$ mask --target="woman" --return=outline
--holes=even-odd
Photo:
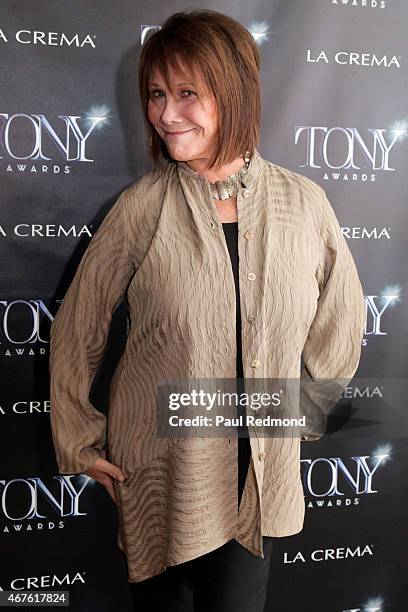
[[[118,545],[125,554],[137,610],[263,611],[273,538],[292,535],[302,531],[305,509],[300,474],[300,436],[259,436],[255,428],[247,437],[221,436],[159,437],[156,420],[169,417],[156,402],[159,386],[173,380],[218,379],[244,379],[247,392],[263,379],[341,380],[346,385],[358,367],[365,321],[364,297],[357,270],[334,213],[323,189],[307,177],[263,159],[257,149],[260,121],[259,51],[251,34],[236,21],[217,12],[196,10],[173,15],[145,43],[140,57],[139,82],[154,169],[124,190],[94,235],[51,326],[51,425],[60,473],[85,473],[104,485],[117,505],[119,514]],[[102,358],[112,314],[124,296],[128,303],[131,322],[126,346],[111,383],[108,435],[106,417],[92,406],[88,398],[93,376]],[[323,434],[324,408],[311,401],[310,420],[303,439],[318,439]]]

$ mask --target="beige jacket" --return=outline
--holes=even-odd
[[[115,484],[119,516],[118,544],[127,557],[130,582],[137,582],[165,571],[166,566],[178,564],[209,552],[234,538],[255,555],[263,557],[262,535],[278,537],[300,533],[304,524],[305,504],[300,472],[300,438],[251,437],[252,459],[240,507],[237,501],[237,439],[224,437],[171,440],[155,436],[156,386],[159,380],[236,377],[235,286],[224,234],[207,180],[183,162],[169,162],[164,170],[152,170],[123,191],[92,238],[52,324],[50,350],[51,426],[59,469],[62,474],[82,473],[101,455],[122,468],[126,482]],[[238,195],[239,263],[244,378],[299,378],[302,352],[305,366],[302,377],[351,380],[358,367],[365,324],[365,302],[356,266],[324,190],[309,178],[263,159],[256,149]],[[101,361],[113,311],[126,296],[131,320],[126,346],[113,377],[110,390],[109,420],[90,403],[88,396],[94,375]]]

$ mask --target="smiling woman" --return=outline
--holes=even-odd
[[[235,20],[215,11],[193,11],[188,13],[177,13],[168,18],[164,25],[146,41],[141,52],[139,64],[139,85],[142,104],[146,119],[147,133],[147,142],[153,162],[160,166],[160,153],[165,159],[180,160],[196,160],[190,166],[200,172],[212,167],[213,174],[208,176],[209,180],[220,177],[214,174],[214,170],[223,168],[225,177],[243,167],[243,154],[248,148],[251,152],[259,139],[261,104],[260,99],[260,53],[251,33]]]
[[[237,431],[238,436],[179,436],[169,439],[157,432],[157,419],[164,416],[158,398],[161,384],[182,381],[180,392],[189,391],[192,381],[232,381],[239,393],[264,393],[261,381],[338,379],[345,388],[358,367],[365,322],[364,296],[352,255],[323,188],[307,177],[262,158],[257,148],[260,123],[260,54],[252,34],[235,20],[216,11],[196,10],[174,14],[145,43],[140,56],[139,84],[147,131],[148,152],[156,167],[122,192],[93,237],[51,326],[50,367],[51,426],[60,473],[85,473],[105,486],[119,510],[118,544],[125,555],[136,610],[160,612],[264,612],[273,539],[300,533],[306,512],[300,472],[300,437],[265,437],[255,429]],[[108,419],[88,400],[92,381],[103,356],[113,312],[126,296],[130,323],[124,351],[111,383]],[[312,395],[301,410],[309,410],[312,424],[304,432],[314,441],[324,434],[325,407]]]

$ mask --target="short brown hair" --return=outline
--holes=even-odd
[[[215,99],[218,111],[218,123],[219,127],[213,156],[210,161],[210,167],[218,167],[235,159],[249,149],[251,156],[259,141],[261,107],[260,94],[260,52],[252,34],[236,20],[224,14],[211,10],[194,9],[190,11],[178,12],[169,17],[159,30],[155,31],[143,45],[139,62],[139,90],[147,131],[147,145],[151,159],[156,167],[160,167],[160,152],[166,160],[171,159],[165,143],[160,137],[148,118],[148,105],[149,97],[148,82],[152,71],[156,69],[162,74],[168,87],[170,87],[168,69],[169,65],[181,71],[178,57],[191,72],[190,78],[196,76],[203,79],[205,88]]]

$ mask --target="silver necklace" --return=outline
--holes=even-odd
[[[212,182],[210,182],[210,187],[213,198],[220,200],[225,200],[235,195],[240,187],[241,179],[247,172],[250,160],[250,152],[246,151],[244,156],[245,164],[238,172],[230,175],[225,179]]]

